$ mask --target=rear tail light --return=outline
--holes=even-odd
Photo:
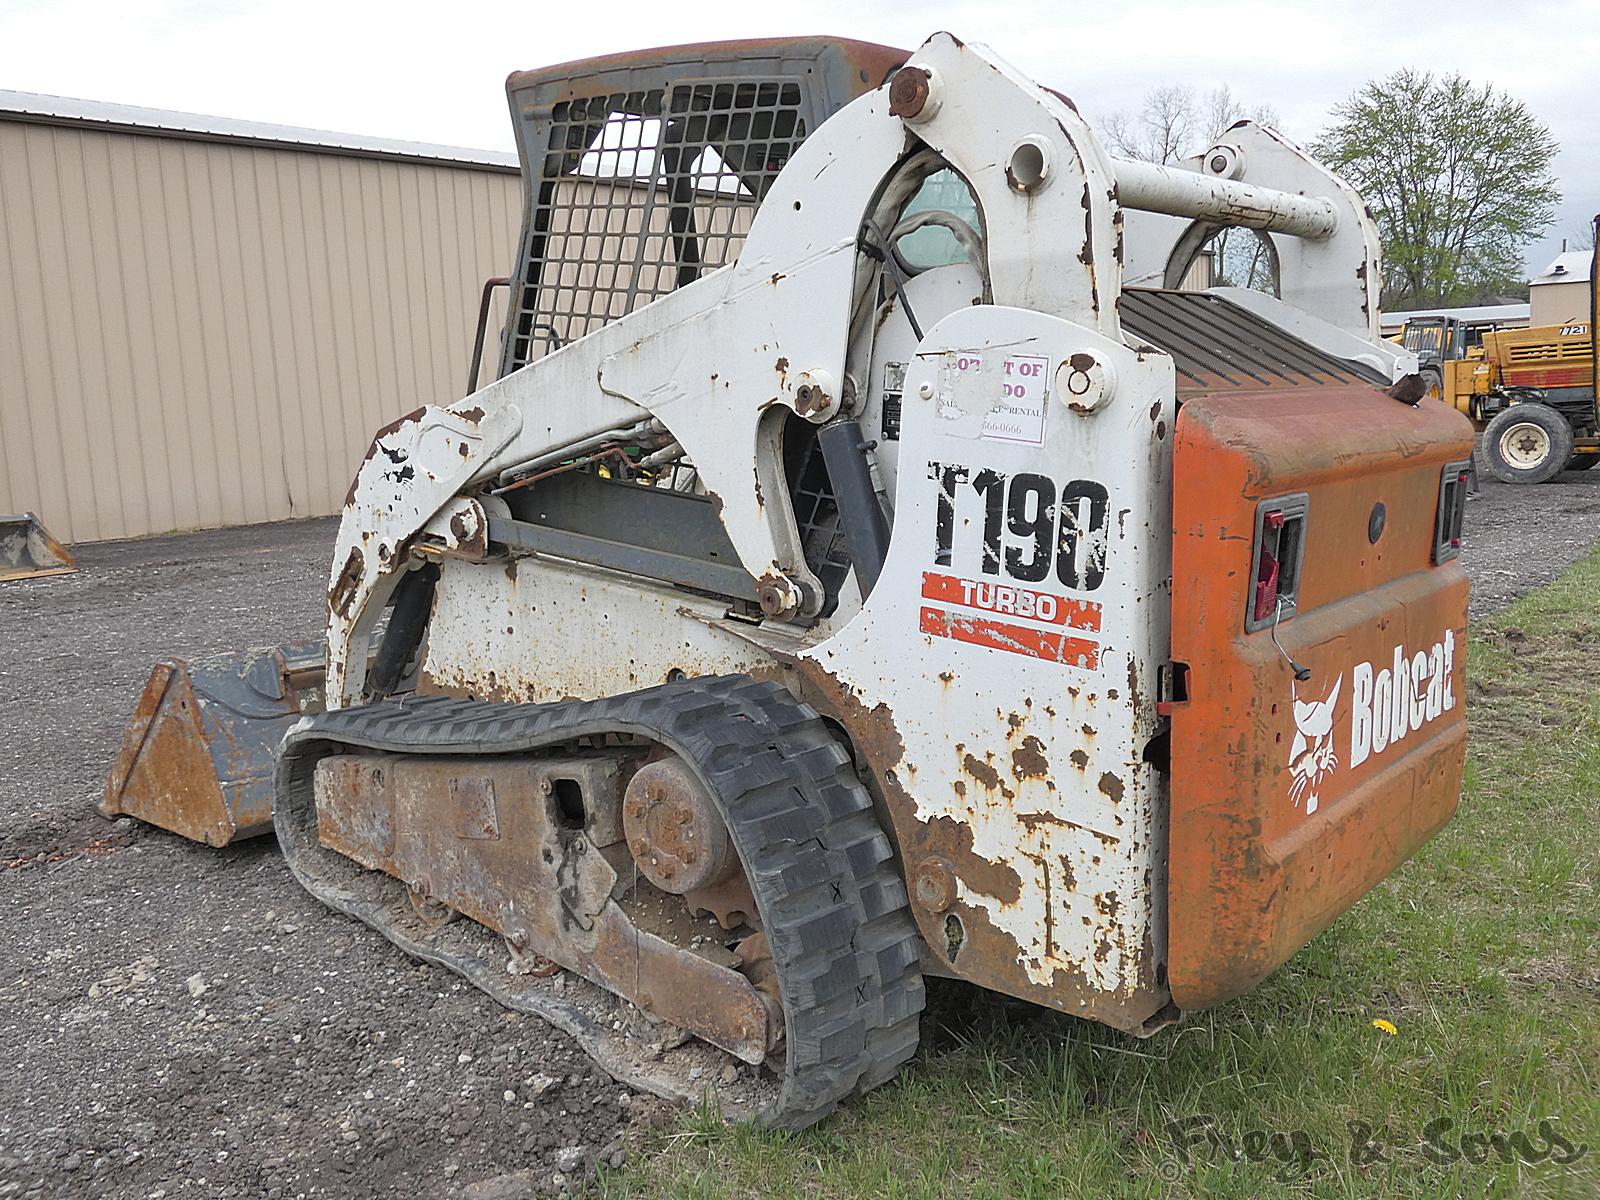
[[[1253,632],[1293,615],[1296,609],[1303,562],[1308,495],[1301,493],[1263,501],[1257,506],[1251,572],[1251,587],[1245,621],[1246,632]]]
[[[1462,540],[1466,499],[1471,483],[1473,466],[1470,459],[1447,464],[1442,470],[1434,538],[1433,562],[1437,565],[1459,557]]]

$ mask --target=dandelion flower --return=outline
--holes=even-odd
[[[1374,1019],[1371,1023],[1373,1027],[1391,1036],[1397,1035],[1397,1028],[1394,1024],[1387,1020],[1381,1019]]]

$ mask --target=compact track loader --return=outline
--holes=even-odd
[[[893,1075],[916,1049],[925,975],[946,975],[1140,1035],[1247,991],[1411,854],[1454,812],[1463,762],[1466,579],[1457,559],[1472,427],[1424,392],[1414,356],[1378,337],[1378,237],[1359,195],[1273,131],[1244,122],[1197,158],[1172,168],[1110,158],[1068,99],[1025,78],[986,48],[938,33],[913,54],[834,40],[786,40],[647,51],[512,76],[508,88],[528,190],[497,379],[455,403],[416,410],[379,431],[350,488],[330,573],[324,676],[292,687],[293,655],[263,668],[250,694],[286,729],[272,749],[271,821],[292,871],[311,892],[413,952],[566,1029],[618,1077],[669,1096],[717,1086],[728,1110],[799,1128]],[[209,690],[172,670],[118,767],[120,809],[168,819],[188,783],[158,769],[160,721],[192,756],[206,745]],[[1254,229],[1270,254],[1274,291],[1172,291],[1222,228]],[[263,824],[202,779],[217,841]]]

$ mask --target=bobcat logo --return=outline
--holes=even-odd
[[[1340,763],[1334,747],[1332,730],[1335,708],[1342,685],[1342,674],[1326,698],[1319,702],[1305,702],[1293,697],[1293,712],[1296,729],[1288,764],[1291,775],[1290,797],[1297,807],[1304,801],[1306,816],[1314,813],[1320,804],[1316,786]]]

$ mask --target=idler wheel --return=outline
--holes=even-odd
[[[739,864],[726,827],[712,799],[699,778],[678,758],[666,758],[647,764],[636,773],[626,789],[623,804],[624,836],[637,866],[647,880],[665,892],[679,895],[724,881],[738,871]]]

